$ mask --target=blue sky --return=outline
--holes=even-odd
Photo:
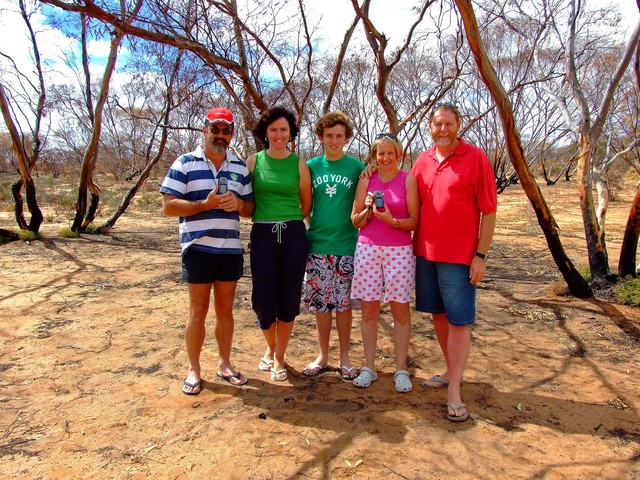
[[[350,0],[307,1],[311,25],[321,22],[319,33],[323,38],[323,46],[337,48],[342,39],[347,27],[353,19],[354,15]],[[12,56],[23,73],[32,71],[29,49],[29,42],[22,19],[16,14],[10,13],[17,10],[17,0],[0,0],[0,27],[3,39],[0,49],[2,53]],[[415,16],[411,10],[416,0],[373,0],[370,15],[375,26],[390,39],[389,50],[402,42],[409,23]],[[79,51],[77,42],[65,36],[58,30],[47,27],[42,17],[36,17],[34,25],[38,30],[38,38],[43,60],[51,67],[47,73],[50,79],[56,81],[68,81],[71,73],[61,60],[62,51]],[[640,17],[635,0],[587,0],[591,7],[610,4],[618,5],[621,9],[624,24],[629,33]],[[97,41],[89,42],[89,49],[92,60],[91,68],[94,79],[102,76],[104,66],[109,49],[109,40]],[[114,78],[114,87],[128,74],[119,72]],[[356,40],[365,41],[360,24],[356,32]],[[120,48],[119,61],[126,60],[126,48]],[[245,4],[251,0],[239,0],[240,9]]]
[[[401,42],[408,23],[413,16],[411,10],[416,0],[378,0],[372,2],[370,14],[374,23],[390,40],[390,48]],[[320,33],[328,44],[340,42],[347,27],[354,17],[350,0],[321,0],[307,3],[312,18],[321,19]],[[0,0],[0,25],[5,39],[16,39],[16,41],[4,42],[0,49],[4,53],[12,55],[16,60],[21,59],[28,60],[28,44],[21,19],[8,11],[17,9],[16,0]],[[77,49],[75,42],[65,37],[61,32],[40,26],[41,47],[44,58],[53,61],[59,60],[60,48]],[[640,16],[634,0],[589,0],[588,3],[594,6],[611,4],[616,5],[621,9],[625,26],[630,30]],[[91,41],[89,46],[96,68],[102,66],[109,49],[108,41]],[[361,40],[363,27],[359,26],[356,33]],[[248,0],[239,0],[239,6]]]

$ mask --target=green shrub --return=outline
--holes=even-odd
[[[635,306],[640,306],[640,278],[634,278],[629,276],[620,280],[615,287],[616,295],[620,303]]]
[[[32,241],[42,239],[45,237],[42,234],[38,233],[28,230],[20,230],[19,234],[22,241]]]
[[[64,238],[79,238],[80,235],[76,232],[72,231],[70,227],[66,227],[60,230],[60,235]]]
[[[93,222],[86,227],[85,232],[88,234],[97,234],[98,232],[98,227]]]

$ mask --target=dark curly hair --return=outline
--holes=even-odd
[[[266,144],[268,143],[266,136],[268,126],[275,121],[281,118],[285,118],[289,124],[291,139],[293,139],[298,135],[299,129],[296,122],[296,118],[293,112],[282,106],[275,106],[268,109],[261,114],[252,132],[254,136]]]

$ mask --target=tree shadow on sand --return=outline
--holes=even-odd
[[[252,378],[246,386],[239,389],[216,382],[203,382],[204,389],[234,396],[256,411],[259,419],[281,422],[296,427],[318,428],[339,433],[339,439],[315,448],[313,458],[301,464],[289,478],[303,476],[318,468],[322,470],[321,478],[331,478],[330,461],[356,442],[363,434],[377,437],[381,443],[399,445],[406,441],[408,427],[397,414],[403,411],[426,427],[452,433],[473,428],[477,422],[488,423],[510,432],[524,430],[524,425],[532,424],[570,434],[590,435],[603,438],[613,436],[626,440],[640,443],[640,417],[630,409],[618,410],[610,405],[585,403],[580,401],[555,398],[526,392],[502,392],[489,383],[465,382],[463,390],[471,416],[467,422],[453,423],[445,418],[446,390],[424,390],[419,385],[419,379],[414,379],[414,391],[408,394],[395,393],[391,374],[380,374],[378,380],[367,390],[354,388],[351,383],[340,380],[336,373],[328,373],[311,379],[290,368],[288,384],[280,385]],[[334,421],[337,415],[341,421]]]

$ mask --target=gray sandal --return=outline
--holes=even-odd
[[[376,379],[377,381],[377,376],[376,372],[366,366],[361,368],[359,375],[353,380],[353,385],[360,388],[368,388]]]
[[[447,419],[453,422],[461,422],[465,421],[469,418],[469,414],[466,410],[466,406],[465,403],[455,404],[448,402],[447,404],[447,408],[453,410],[454,414],[452,415],[447,412]],[[464,413],[459,416],[459,412],[464,409]]]
[[[397,392],[406,393],[412,391],[413,387],[410,378],[410,373],[406,370],[399,370],[395,372],[394,377],[395,388]]]

